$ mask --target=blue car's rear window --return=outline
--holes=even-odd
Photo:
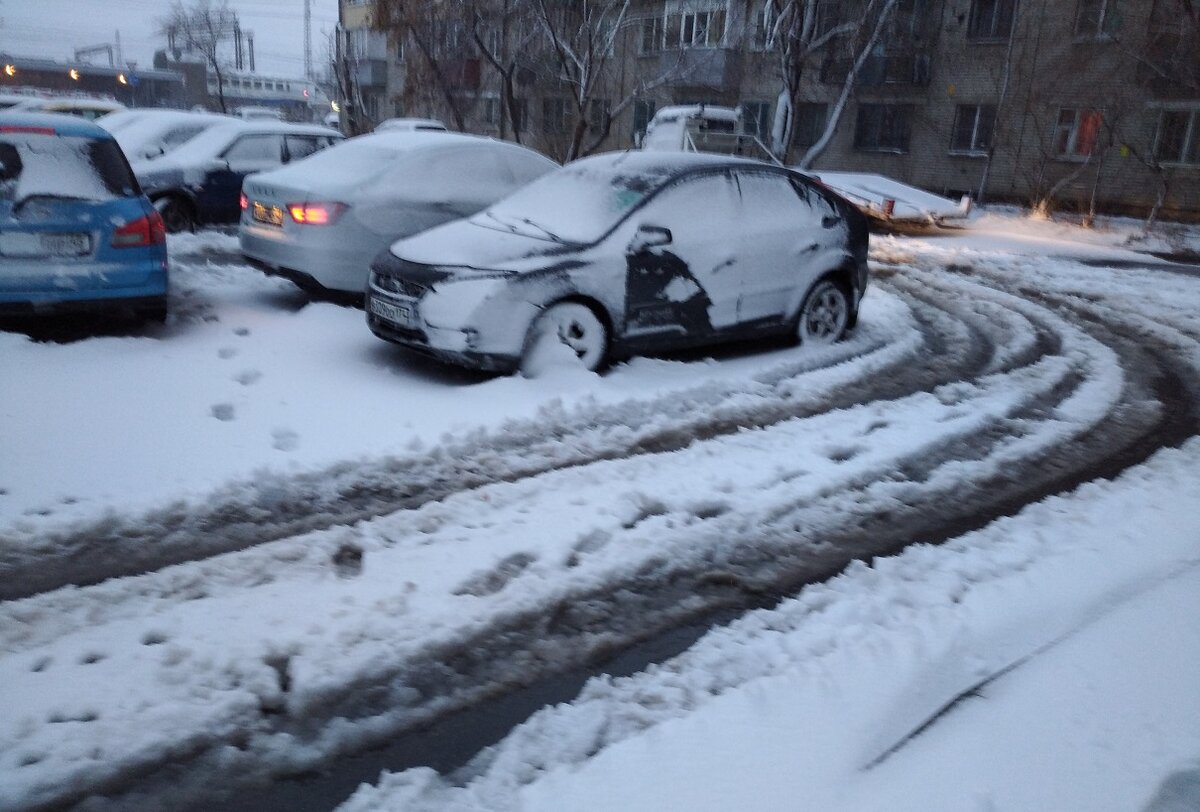
[[[139,195],[139,188],[117,144],[113,140],[58,135],[34,131],[0,132],[0,199],[17,201],[35,197],[71,198],[96,201]]]

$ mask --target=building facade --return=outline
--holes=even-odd
[[[1198,8],[1187,0],[813,0],[797,4],[758,0],[639,0],[630,6],[617,2],[528,4],[495,0],[491,5],[406,4],[407,18],[398,14],[399,0],[342,1],[344,25],[380,29],[382,66],[369,69],[363,89],[391,103],[377,114],[439,117],[451,127],[521,140],[562,160],[599,149],[629,148],[656,109],[668,104],[707,103],[741,107],[746,128],[771,144],[788,163],[801,162],[835,117],[837,124],[810,168],[879,172],[937,192],[1075,209],[1143,213],[1159,202],[1167,216],[1200,219],[1200,49]],[[776,15],[789,6],[807,13],[782,20]]]

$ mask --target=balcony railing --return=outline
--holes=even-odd
[[[918,86],[927,86],[930,81],[930,55],[921,53],[908,53],[867,57],[860,69],[855,82],[857,86],[909,85]],[[842,83],[853,66],[853,59],[829,59],[822,66],[820,78],[823,83],[834,84]]]
[[[670,76],[668,84],[711,87],[717,89],[735,87],[740,83],[740,67],[739,52],[733,49],[719,48],[685,48],[662,51],[659,56],[659,75]]]

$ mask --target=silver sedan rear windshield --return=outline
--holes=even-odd
[[[116,143],[107,139],[68,136],[32,131],[0,131],[0,199],[17,201],[37,197],[48,197],[100,201],[139,194],[136,182]]]
[[[592,243],[604,235],[642,200],[651,194],[667,180],[667,175],[635,171],[607,166],[597,166],[582,162],[545,175],[472,218],[474,224],[499,230],[508,230],[547,240],[578,244]]]

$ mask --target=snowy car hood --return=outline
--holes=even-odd
[[[393,243],[389,251],[398,258],[415,264],[494,270],[521,271],[541,267],[546,257],[576,252],[577,246],[506,230],[497,222],[495,228],[478,224],[487,216],[481,212],[469,219],[457,220]]]

